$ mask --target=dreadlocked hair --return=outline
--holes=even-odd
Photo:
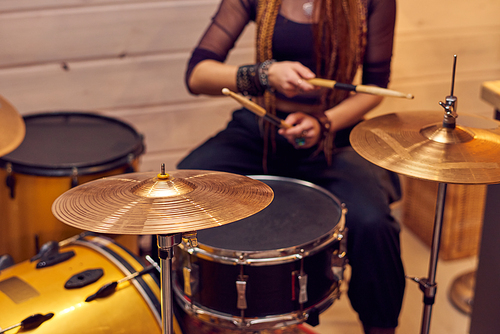
[[[367,11],[366,0],[313,0],[315,13],[320,13],[318,22],[313,24],[314,40],[316,59],[316,73],[317,77],[333,80],[340,83],[352,83],[358,69],[362,63],[366,42],[366,19]],[[257,25],[256,42],[256,61],[261,62],[273,58],[272,49],[272,42],[276,20],[282,0],[258,0],[256,21]],[[334,90],[324,90],[321,101],[324,110],[330,109],[348,97],[349,91]],[[266,169],[269,140],[275,150],[275,135],[274,126],[266,122],[264,126],[264,169]],[[272,91],[266,90],[263,96],[258,98],[258,103],[264,106],[267,112],[274,115],[276,111],[276,98]],[[331,133],[321,144],[329,163],[333,149],[334,134]]]

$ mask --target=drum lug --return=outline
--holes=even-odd
[[[243,310],[247,309],[246,290],[246,283],[247,285],[248,276],[246,275],[239,275],[237,282],[236,280],[237,296],[238,294],[237,301],[237,308],[241,310]]]
[[[67,289],[75,289],[84,287],[95,282],[103,276],[105,272],[100,267],[96,269],[89,269],[74,275],[69,279],[66,282],[64,286]]]
[[[347,260],[346,253],[347,255],[347,233],[348,229],[344,227],[344,230],[340,231],[337,236],[337,240],[339,240],[339,248],[334,251],[332,255],[331,268],[334,276],[339,282],[343,280],[343,275],[345,267]]]
[[[308,301],[307,288],[307,275],[305,274],[298,276],[299,288],[299,303],[302,304],[306,303]]]
[[[125,169],[125,173],[131,173],[135,172],[135,167],[134,169],[133,163],[135,159],[135,155],[133,153],[129,153],[127,157],[127,168]]]
[[[60,263],[70,259],[71,258],[75,255],[74,251],[70,251],[68,252],[60,253],[46,257],[42,258],[37,264],[36,267],[37,269],[49,267]]]
[[[5,182],[7,187],[9,188],[10,193],[10,197],[11,199],[15,198],[15,178],[12,171],[12,164],[7,162],[6,167],[7,174]]]
[[[199,266],[196,264],[190,264],[189,266],[185,266],[183,269],[184,287],[184,292],[187,296],[191,297],[195,294],[197,293],[199,278]]]
[[[78,186],[78,169],[77,167],[73,167],[72,170],[71,184],[71,188]]]

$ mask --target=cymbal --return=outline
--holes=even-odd
[[[16,149],[22,142],[24,138],[26,129],[24,121],[17,111],[7,100],[0,96],[0,120],[1,118],[0,127],[0,157],[5,155]]]
[[[52,211],[56,218],[68,225],[81,229],[100,233],[121,234],[172,234],[199,230],[219,226],[248,217],[263,209],[272,202],[274,195],[272,189],[262,182],[245,176],[213,171],[193,170],[180,170],[171,172],[157,174],[151,172],[122,174],[91,181],[73,188],[59,196],[52,205]]]
[[[381,167],[406,176],[445,183],[466,184],[491,184],[500,182],[500,122],[479,116],[466,114],[460,114],[456,120],[456,127],[451,129],[443,127],[443,113],[430,111],[408,111],[404,112],[387,114],[363,121],[354,128],[350,136],[351,146],[365,159]]]

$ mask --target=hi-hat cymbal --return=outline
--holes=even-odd
[[[460,114],[456,120],[456,127],[452,129],[443,127],[443,113],[428,111],[409,111],[382,115],[362,122],[353,129],[350,139],[353,148],[365,159],[381,167],[406,176],[445,183],[466,184],[491,184],[500,182],[500,122],[474,115]]]
[[[4,156],[17,148],[22,142],[24,138],[25,134],[25,124],[23,118],[19,114],[15,108],[6,100],[0,95],[0,120],[1,118],[0,127],[0,156]]]
[[[52,212],[61,222],[80,229],[101,233],[122,234],[173,234],[220,226],[252,215],[263,209],[271,203],[274,197],[272,189],[262,182],[245,176],[213,171],[191,170],[180,170],[161,174],[151,173],[134,173],[112,176],[85,183],[69,190],[57,198],[52,207]]]

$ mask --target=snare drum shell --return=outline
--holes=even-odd
[[[61,223],[52,215],[51,207],[56,198],[71,188],[74,179],[80,184],[103,177],[134,171],[138,169],[140,155],[144,149],[141,136],[129,125],[116,119],[89,113],[73,112],[56,112],[28,115],[24,117],[26,125],[26,139],[14,152],[0,158],[0,202],[0,225],[2,229],[0,236],[0,254],[10,254],[17,264],[35,255],[37,251],[37,241],[39,247],[49,241],[61,241],[82,231]],[[137,236],[117,236],[117,240],[134,253],[138,254]],[[8,177],[15,182],[13,186],[7,186]],[[94,147],[100,142],[106,142],[99,150]],[[75,169],[79,174],[73,179]]]
[[[246,287],[246,297],[247,307],[244,311],[246,317],[254,318],[292,313],[300,310],[299,297],[299,285],[298,276],[301,268],[301,260],[281,264],[261,266],[243,266],[243,274],[247,276]],[[194,279],[198,284],[189,298],[198,305],[215,311],[234,316],[241,316],[241,310],[237,308],[238,297],[236,283],[239,278],[241,265],[224,265],[213,261],[205,260],[182,251],[180,251],[176,258],[179,262],[179,267],[175,276],[177,280],[176,288],[184,287],[184,278],[182,274],[182,268],[189,265],[198,267],[199,277]],[[305,309],[309,308],[319,303],[337,289],[340,288],[338,278],[334,276],[331,269],[333,252],[338,249],[338,243],[332,243],[325,249],[303,260],[303,269],[307,276],[307,295],[308,301],[301,306]]]
[[[36,269],[37,262],[25,261],[0,271],[0,328],[5,328],[17,324],[28,316],[39,313],[41,314],[54,313],[53,317],[32,331],[37,334],[52,333],[98,333],[103,334],[128,333],[161,333],[161,325],[159,316],[160,303],[158,299],[160,295],[159,280],[148,273],[136,279],[120,283],[114,293],[104,298],[96,299],[90,302],[85,302],[86,298],[94,293],[103,285],[120,279],[133,272],[143,270],[143,266],[135,256],[109,239],[101,237],[85,237],[85,239],[61,248],[61,252],[73,251],[75,255],[67,261],[49,267]],[[82,288],[66,289],[63,284],[72,276],[85,270],[102,268],[105,274],[97,281]]]

